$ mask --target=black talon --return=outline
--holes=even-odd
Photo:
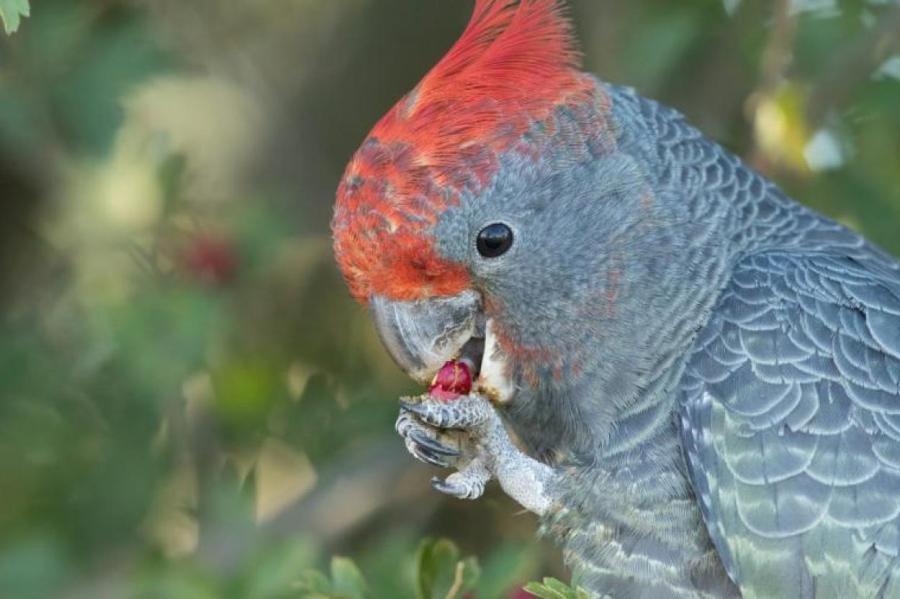
[[[408,436],[418,445],[426,449],[435,454],[450,457],[457,457],[462,454],[457,450],[446,446],[422,432],[421,430],[413,429]]]
[[[452,491],[453,487],[440,478],[435,476],[431,480],[432,487],[436,490],[443,493],[449,493]]]
[[[420,419],[426,423],[438,428],[447,429],[460,429],[463,427],[453,426],[449,419],[445,411],[434,415],[426,406],[421,403],[412,403],[402,400],[400,400],[401,409],[414,414]]]
[[[438,477],[433,477],[431,481],[432,487],[439,492],[459,498],[463,497],[462,496],[461,490],[458,486],[450,484]]]
[[[422,416],[424,416],[426,412],[420,403],[415,403],[400,399],[400,403],[401,409]]]
[[[426,449],[421,447],[416,446],[415,453],[418,458],[427,463],[436,467],[443,468],[449,468],[450,464],[440,457],[435,455]]]
[[[413,418],[407,414],[402,413],[395,423],[395,428],[396,432],[402,436],[406,436],[406,431],[414,422]]]

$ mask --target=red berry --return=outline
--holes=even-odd
[[[232,281],[237,271],[237,251],[230,239],[216,236],[203,235],[197,237],[191,241],[183,256],[183,265],[189,276],[202,282],[213,285],[223,285]]]
[[[438,372],[429,388],[429,394],[434,398],[444,401],[451,401],[462,395],[466,395],[472,390],[472,378],[470,370],[466,363],[454,360],[445,363]]]

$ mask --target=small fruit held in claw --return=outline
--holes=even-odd
[[[438,372],[429,388],[430,397],[443,401],[452,401],[463,395],[469,394],[472,388],[472,378],[470,368],[464,361],[451,360],[445,363]]]

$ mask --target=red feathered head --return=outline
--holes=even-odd
[[[556,106],[581,103],[589,99],[594,81],[580,72],[570,26],[557,0],[476,0],[473,16],[461,38],[419,84],[380,120],[349,164],[338,190],[333,226],[336,258],[354,297],[365,304],[374,293],[398,301],[457,294],[469,285],[469,274],[463,266],[441,258],[429,233],[443,211],[457,204],[462,192],[479,193],[497,173],[499,156],[518,142],[531,127],[548,119]]]

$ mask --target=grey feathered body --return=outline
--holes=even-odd
[[[582,323],[573,324],[572,334],[595,335],[596,361],[583,357],[580,368],[588,373],[575,388],[548,385],[504,414],[530,449],[569,468],[562,506],[544,521],[546,530],[561,537],[577,582],[596,593],[617,598],[638,597],[900,597],[900,269],[897,262],[849,230],[785,197],[778,188],[688,125],[678,113],[619,88],[600,84],[610,97],[620,152],[652,192],[651,216],[623,226],[614,239],[647,238],[647,221],[667,220],[652,236],[657,251],[636,258],[623,251],[623,282],[616,287],[617,318],[607,317],[595,332]],[[622,361],[605,365],[603,356],[624,354]],[[604,186],[604,167],[596,167],[597,187]]]

